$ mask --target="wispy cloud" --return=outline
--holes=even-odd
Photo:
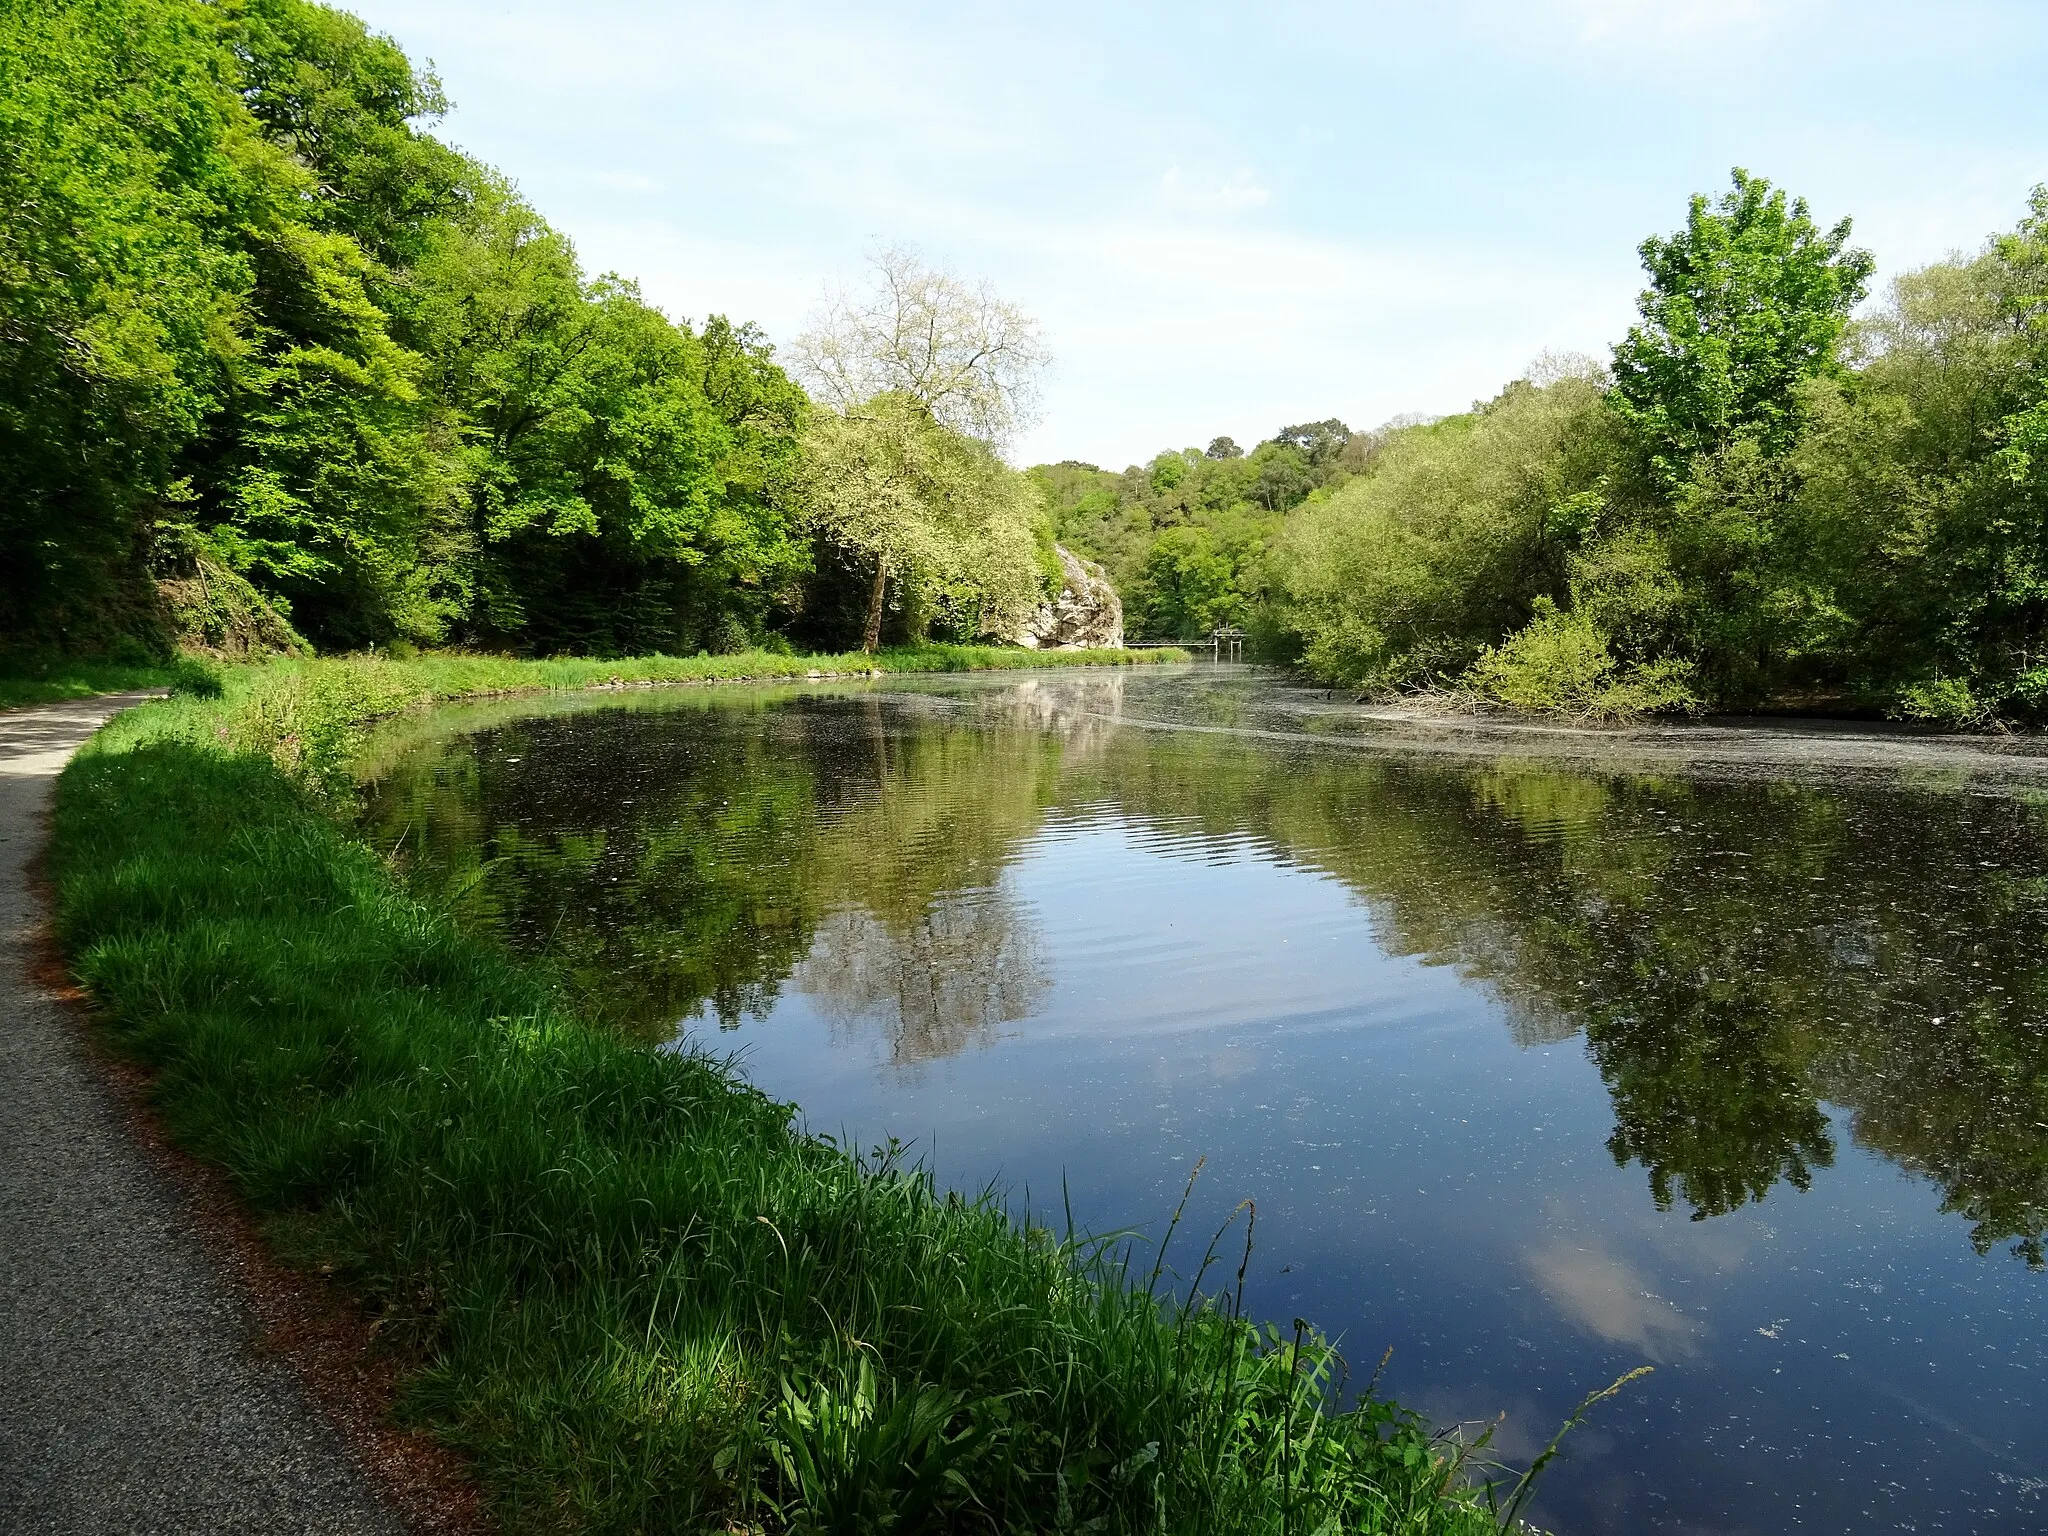
[[[1567,1318],[1603,1339],[1629,1347],[1658,1363],[1690,1355],[1696,1350],[1703,1326],[1649,1290],[1641,1274],[1620,1258],[1557,1240],[1528,1254],[1527,1267],[1541,1289]]]
[[[1581,42],[1613,44],[1648,42],[1660,44],[1727,34],[1750,35],[1767,29],[1783,18],[1812,8],[1798,0],[1551,0],[1531,6],[1525,2],[1511,6],[1522,22],[1575,37]]]
[[[1270,193],[1249,170],[1242,169],[1225,176],[1190,172],[1175,164],[1161,176],[1160,187],[1164,203],[1170,208],[1203,213],[1236,214],[1264,205],[1270,200]]]
[[[2033,88],[2048,54],[2048,7],[1984,0],[1446,0],[1438,7],[1353,6],[1298,0],[1265,14],[1146,1],[1108,10],[1051,0],[1028,12],[890,0],[854,9],[808,0],[593,0],[574,12],[548,0],[351,0],[351,7],[438,66],[458,106],[445,131],[510,174],[598,269],[634,274],[674,313],[752,318],[787,340],[825,280],[853,271],[875,241],[902,241],[999,288],[1045,321],[1060,358],[1044,424],[1021,452],[1120,464],[1222,432],[1250,441],[1291,420],[1451,411],[1491,394],[1540,348],[1603,352],[1631,321],[1642,236],[1676,226],[1689,193],[1717,188],[1737,163],[1805,195],[1825,218],[1848,214],[1889,271],[1968,247],[2017,216],[2048,129],[2048,95]]]

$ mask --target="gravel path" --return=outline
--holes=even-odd
[[[251,1318],[192,1234],[191,1211],[128,1133],[118,1103],[81,1047],[76,1017],[30,977],[31,939],[43,915],[24,870],[40,843],[54,776],[81,741],[134,697],[116,697],[0,713],[0,1533],[194,1533],[392,1533],[404,1528],[370,1490],[337,1434],[303,1399],[289,1365],[255,1355]]]

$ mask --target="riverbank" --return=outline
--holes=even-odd
[[[208,663],[182,656],[167,663],[124,663],[69,659],[13,659],[0,664],[0,710],[121,693],[203,688],[215,671]]]
[[[2048,781],[2048,736],[2038,731],[1956,732],[1892,722],[1778,715],[1647,718],[1625,723],[1593,724],[1505,710],[1455,708],[1428,701],[1358,702],[1341,691],[1304,685],[1287,688],[1256,716],[1258,727],[1323,743],[1341,743],[1410,754],[1512,759],[1650,772],[1678,769],[1715,778],[1842,776],[1878,780],[1929,774],[1965,775],[1974,782],[2025,785]]]
[[[124,716],[62,778],[52,859],[62,943],[119,1048],[148,1067],[166,1123],[181,1145],[225,1169],[284,1255],[349,1286],[408,1368],[401,1412],[470,1455],[494,1512],[509,1529],[1082,1529],[1258,1532],[1318,1529],[1482,1532],[1493,1524],[1418,1421],[1382,1401],[1339,1415],[1326,1398],[1333,1363],[1310,1334],[1255,1329],[1210,1270],[1217,1300],[1179,1309],[1150,1268],[1042,1228],[1021,1231],[993,1201],[961,1201],[886,1158],[862,1160],[793,1130],[791,1107],[767,1100],[720,1062],[633,1049],[581,1024],[543,977],[413,900],[333,812],[366,721],[418,702],[517,687],[600,687],[742,675],[743,657],[635,664],[429,660],[290,663],[227,672],[220,699],[181,697]],[[938,668],[936,654],[774,660],[774,675]]]
[[[206,1209],[133,1132],[127,1101],[110,1087],[48,956],[33,866],[53,782],[68,756],[132,695],[0,714],[0,1070],[0,1381],[0,1503],[9,1530],[61,1532],[307,1533],[400,1536],[405,1524],[381,1502],[344,1442],[284,1361],[249,1346],[261,1329],[241,1280],[197,1234]]]

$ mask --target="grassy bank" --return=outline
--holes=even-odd
[[[412,694],[404,702],[472,697],[481,694],[688,682],[858,674],[866,672],[948,672],[1069,666],[1125,665],[1189,659],[1184,650],[1034,652],[1005,647],[931,645],[863,654],[799,655],[759,651],[715,656],[674,657],[656,656],[617,660],[563,659],[539,661],[447,653],[415,657],[393,669],[386,657],[382,674]],[[151,688],[205,691],[219,673],[329,671],[337,662],[280,661],[264,667],[219,669],[204,661],[181,657],[166,663],[127,663],[57,658],[0,658],[0,709]],[[375,655],[348,659],[347,666],[380,669]]]
[[[213,670],[207,664],[182,658],[168,663],[126,663],[69,659],[25,658],[0,658],[0,709],[89,697],[99,694],[157,689],[207,687]]]
[[[294,781],[328,801],[347,795],[364,726],[371,721],[433,703],[499,695],[654,687],[676,684],[998,670],[1042,667],[1139,665],[1187,659],[1184,651],[1096,650],[1036,653],[1013,648],[936,645],[865,653],[798,655],[758,651],[714,656],[531,660],[442,652],[403,660],[373,654],[315,660],[290,659],[216,669],[190,662],[167,684],[192,697],[220,696],[219,706],[205,711],[145,715],[148,730],[269,758]],[[125,740],[129,726],[117,723],[106,742]]]
[[[508,663],[439,658],[416,662],[306,663],[229,671],[220,698],[181,697],[125,715],[71,765],[59,786],[53,858],[62,942],[121,1047],[153,1068],[162,1113],[183,1145],[226,1168],[289,1258],[339,1275],[413,1366],[403,1409],[469,1453],[503,1523],[518,1530],[1482,1532],[1494,1525],[1417,1422],[1385,1402],[1332,1411],[1333,1358],[1306,1332],[1255,1329],[1232,1300],[1238,1250],[1208,1276],[1214,1301],[1177,1307],[1149,1264],[1132,1272],[1102,1248],[1015,1224],[997,1204],[948,1196],[915,1172],[796,1134],[789,1106],[770,1101],[712,1060],[632,1049],[578,1021],[538,974],[404,894],[379,859],[330,814],[364,721],[425,697],[740,673],[745,657],[662,663]]]

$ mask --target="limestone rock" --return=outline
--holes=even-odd
[[[1063,546],[1054,546],[1062,566],[1063,580],[1060,592],[1052,602],[1043,603],[1013,632],[1000,638],[1030,649],[1067,650],[1090,648],[1122,648],[1124,636],[1121,602],[1102,565],[1078,557]]]

